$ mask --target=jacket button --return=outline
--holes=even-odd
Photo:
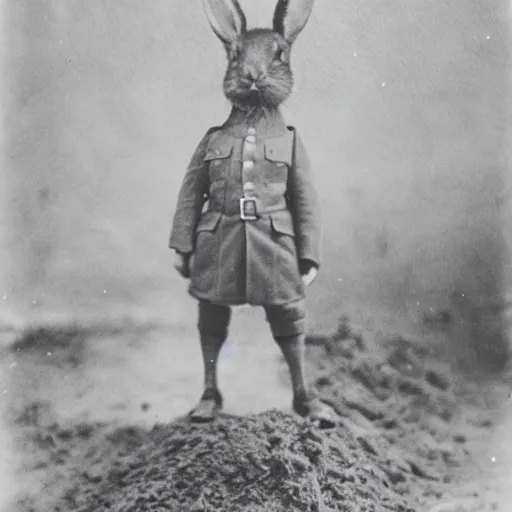
[[[246,140],[247,143],[254,144],[256,141],[256,139],[254,135],[248,135],[245,140]]]

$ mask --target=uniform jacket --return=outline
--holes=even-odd
[[[196,298],[219,304],[232,305],[247,303],[254,305],[276,305],[289,303],[304,297],[304,287],[299,270],[299,260],[308,260],[320,267],[320,225],[319,204],[312,177],[308,155],[296,130],[285,125],[280,116],[249,126],[246,122],[230,123],[208,130],[196,150],[182,182],[170,237],[169,247],[186,254],[192,253],[189,293]],[[244,187],[248,182],[252,183],[258,214],[258,220],[242,220],[240,216],[240,198],[244,196]],[[251,133],[255,133],[252,146],[248,143]]]

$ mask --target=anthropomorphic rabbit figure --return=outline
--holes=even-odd
[[[209,22],[226,49],[229,64],[224,79],[224,94],[232,105],[231,113],[222,126],[209,129],[197,148],[186,173],[179,194],[169,245],[176,253],[175,267],[183,277],[190,278],[189,293],[199,301],[198,325],[205,367],[205,389],[199,403],[189,414],[193,421],[212,421],[222,406],[222,397],[217,384],[217,361],[222,346],[227,336],[232,306],[246,304],[264,307],[273,336],[283,353],[289,367],[293,388],[293,408],[300,415],[330,426],[334,423],[334,412],[307,389],[304,367],[305,319],[305,288],[315,278],[319,263],[320,229],[319,202],[314,188],[308,156],[296,129],[286,125],[278,106],[291,94],[293,79],[290,64],[291,46],[305,25],[312,11],[314,0],[278,0],[271,29],[247,29],[245,16],[237,0],[203,0]]]

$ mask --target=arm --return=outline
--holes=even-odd
[[[303,275],[307,274],[312,267],[318,269],[320,265],[321,226],[320,205],[315,187],[309,158],[299,135],[295,131],[293,159],[289,175],[288,189],[291,211],[294,219],[300,270]]]
[[[201,210],[205,200],[205,195],[208,191],[208,180],[207,165],[204,161],[205,155],[212,130],[208,131],[199,144],[193,156],[183,179],[179,194],[169,241],[169,247],[184,255],[190,255],[194,250],[195,244],[196,228],[201,214]]]

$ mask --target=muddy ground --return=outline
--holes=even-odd
[[[436,343],[358,331],[347,318],[341,320],[338,331],[328,336],[312,335],[308,338],[308,360],[311,380],[316,390],[340,415],[338,427],[325,432],[289,413],[288,374],[275,346],[265,345],[267,349],[228,342],[221,360],[225,382],[236,377],[238,383],[226,388],[228,406],[224,415],[211,426],[189,425],[184,414],[197,397],[200,388],[198,346],[189,344],[173,362],[162,357],[162,350],[170,351],[165,333],[153,328],[86,331],[80,328],[37,329],[16,335],[6,356],[10,369],[10,404],[7,416],[17,455],[16,481],[18,485],[15,512],[116,511],[431,511],[506,511],[507,498],[497,492],[495,467],[500,464],[501,486],[508,486],[503,472],[509,470],[503,450],[491,455],[490,438],[507,413],[509,380],[507,371],[494,378],[453,368],[442,342]],[[243,364],[261,369],[245,374]]]

